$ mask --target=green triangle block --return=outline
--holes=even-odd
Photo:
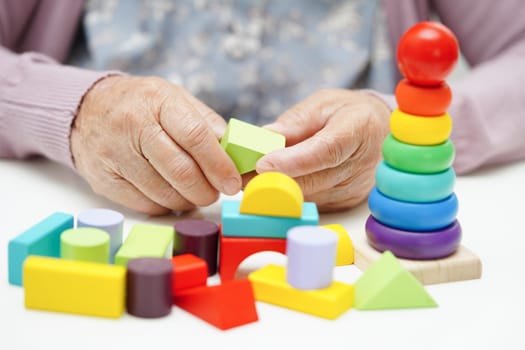
[[[437,303],[434,300],[427,292],[424,287],[410,272],[403,268],[395,256],[389,251],[385,251],[380,258],[367,268],[355,284],[355,307],[360,310],[402,309],[407,308],[418,308],[437,307]]]

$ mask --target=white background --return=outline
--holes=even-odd
[[[220,331],[176,307],[168,317],[152,320],[136,318],[127,314],[116,320],[29,310],[24,309],[22,288],[9,285],[7,281],[7,242],[54,211],[62,211],[74,214],[89,208],[104,207],[121,211],[125,216],[125,234],[134,223],[164,224],[171,225],[181,218],[173,216],[153,218],[131,212],[95,195],[83,181],[68,169],[44,160],[20,161],[2,161],[0,165],[0,246],[3,257],[0,261],[0,349],[139,349],[192,347],[198,349],[211,347],[235,349],[246,348],[254,349],[315,347],[344,349],[525,349],[525,284],[524,261],[525,231],[523,224],[525,213],[525,163],[491,169],[457,179],[456,190],[460,205],[458,217],[464,231],[463,244],[481,257],[484,272],[480,280],[467,281],[427,286],[427,290],[439,304],[439,308],[427,309],[376,311],[359,311],[354,308],[332,321],[258,302],[259,321],[226,331]],[[351,211],[321,216],[321,224],[339,223],[345,226],[352,238],[363,234],[368,208],[364,204]],[[285,257],[276,253],[259,253],[247,259],[241,266],[242,270],[251,270],[269,262],[284,263]],[[354,266],[336,268],[335,279],[352,284],[362,273]],[[190,215],[220,222],[220,202]],[[218,283],[217,277],[211,277],[210,283]]]

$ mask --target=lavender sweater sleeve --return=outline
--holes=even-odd
[[[73,167],[69,141],[69,137],[71,125],[82,97],[85,93],[95,82],[108,74],[104,72],[93,72],[60,65],[50,58],[41,54],[29,53],[18,55],[0,47],[0,157],[12,157],[21,158],[33,155],[41,155],[69,166]]]
[[[32,155],[41,155],[73,167],[69,144],[70,127],[83,95],[96,81],[110,73],[104,72],[93,72],[64,66],[57,63],[66,57],[82,12],[83,0],[1,0],[0,5],[0,157],[22,158]]]

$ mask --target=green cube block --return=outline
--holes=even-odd
[[[285,147],[285,137],[280,134],[249,123],[241,121],[232,117],[229,121],[226,131],[221,141],[221,145],[233,161],[240,174],[243,174],[255,170],[255,165],[258,159],[270,152]]]
[[[132,228],[125,241],[117,252],[115,258],[115,264],[126,267],[129,260],[136,258],[147,257],[168,258],[172,258],[172,253],[175,231],[173,226],[152,225],[140,224],[136,224]]]

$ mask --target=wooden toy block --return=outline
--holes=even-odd
[[[110,262],[114,262],[114,256],[122,244],[123,236],[123,231],[124,217],[122,213],[114,210],[102,208],[94,208],[85,210],[77,214],[77,228],[88,227],[97,228],[107,232],[110,237]]]
[[[404,269],[393,254],[389,251],[385,251],[376,261],[365,270],[363,274],[355,283],[355,305],[357,309],[364,310],[415,308],[437,307],[437,303],[433,299],[426,291],[423,286],[411,273]]]
[[[342,225],[338,224],[328,224],[326,225],[322,225],[322,227],[331,230],[337,234],[338,238],[336,258],[336,266],[350,265],[354,263],[354,248],[350,236],[346,230]]]
[[[226,131],[221,140],[221,145],[233,161],[239,172],[242,174],[255,170],[255,166],[258,159],[270,152],[285,147],[285,137],[280,134],[239,120],[234,118],[230,118]]]
[[[60,235],[65,229],[73,228],[74,222],[74,217],[68,213],[57,212],[52,214],[28,229],[18,236],[8,242],[8,279],[10,284],[21,286],[23,279],[23,263],[27,256],[32,255],[55,257],[60,257]]]
[[[182,254],[173,257],[172,260],[173,268],[173,272],[172,295],[175,295],[176,293],[185,289],[203,286],[207,285],[208,271],[206,260],[192,254]]]
[[[238,267],[245,258],[255,253],[265,251],[273,251],[285,254],[286,250],[286,239],[268,238],[253,238],[227,237],[220,235],[219,266],[219,274],[222,282],[234,279]]]
[[[175,239],[173,255],[176,255],[188,253],[193,254],[205,260],[207,264],[208,275],[211,276],[217,273],[218,238],[219,234],[219,226],[213,222],[205,220],[195,219],[185,219],[175,223]]]
[[[257,175],[249,181],[244,190],[240,208],[240,213],[245,214],[297,218],[301,218],[304,200],[302,190],[296,181],[288,175],[278,172],[267,172]]]
[[[24,263],[24,276],[25,306],[29,309],[33,309],[69,313],[114,318],[119,318],[124,311],[126,271],[125,267],[106,264],[36,256],[29,256]]]
[[[131,315],[144,318],[157,318],[165,316],[171,313],[172,307],[172,295],[171,291],[173,276],[173,266],[170,260],[163,258],[139,258],[129,260],[127,265],[126,288],[126,310]]]
[[[123,266],[127,265],[128,260],[141,257],[171,258],[172,256],[174,235],[174,228],[170,226],[157,225],[135,224],[132,228],[123,244],[115,256],[115,264]]]
[[[480,279],[482,272],[482,264],[480,258],[463,245],[460,245],[454,254],[444,258],[433,260],[413,260],[397,258],[404,268],[412,273],[422,284],[427,285],[474,279]],[[365,238],[354,238],[355,265],[361,270],[365,272],[369,265],[380,257],[381,253],[369,245]]]
[[[326,288],[332,284],[336,257],[338,236],[334,231],[318,226],[298,226],[289,230],[287,236],[287,245],[286,254],[287,258],[286,269],[286,280],[294,288],[305,290],[310,290]]]
[[[306,291],[293,288],[286,281],[286,267],[270,264],[260,269],[251,273],[248,278],[252,283],[254,290],[256,300],[272,304],[316,316],[328,319],[336,319],[353,306],[354,300],[354,286],[335,281],[327,288]]]
[[[298,218],[276,217],[245,214],[240,213],[240,201],[230,200],[225,200],[222,202],[221,217],[222,233],[224,236],[241,237],[255,237],[278,238],[286,238],[286,234],[289,229],[296,226],[305,225],[318,225],[319,221],[319,214],[316,204],[312,202],[307,202],[303,203],[302,216]]]
[[[61,235],[60,240],[60,257],[66,259],[105,263],[109,263],[110,253],[110,238],[108,232],[95,228],[83,227],[81,228],[69,229],[64,231]]]
[[[199,287],[188,289],[178,292],[174,299],[175,305],[187,311],[221,330],[225,330],[244,325],[249,323],[256,322],[258,318],[252,286],[248,280],[244,279],[225,282],[219,285]]]
[[[391,134],[398,140],[405,143],[416,145],[436,145],[445,142],[449,137],[452,130],[452,120],[448,112],[439,116],[428,117],[411,115],[411,114],[404,113],[398,109],[396,109],[391,113],[390,126]]]

